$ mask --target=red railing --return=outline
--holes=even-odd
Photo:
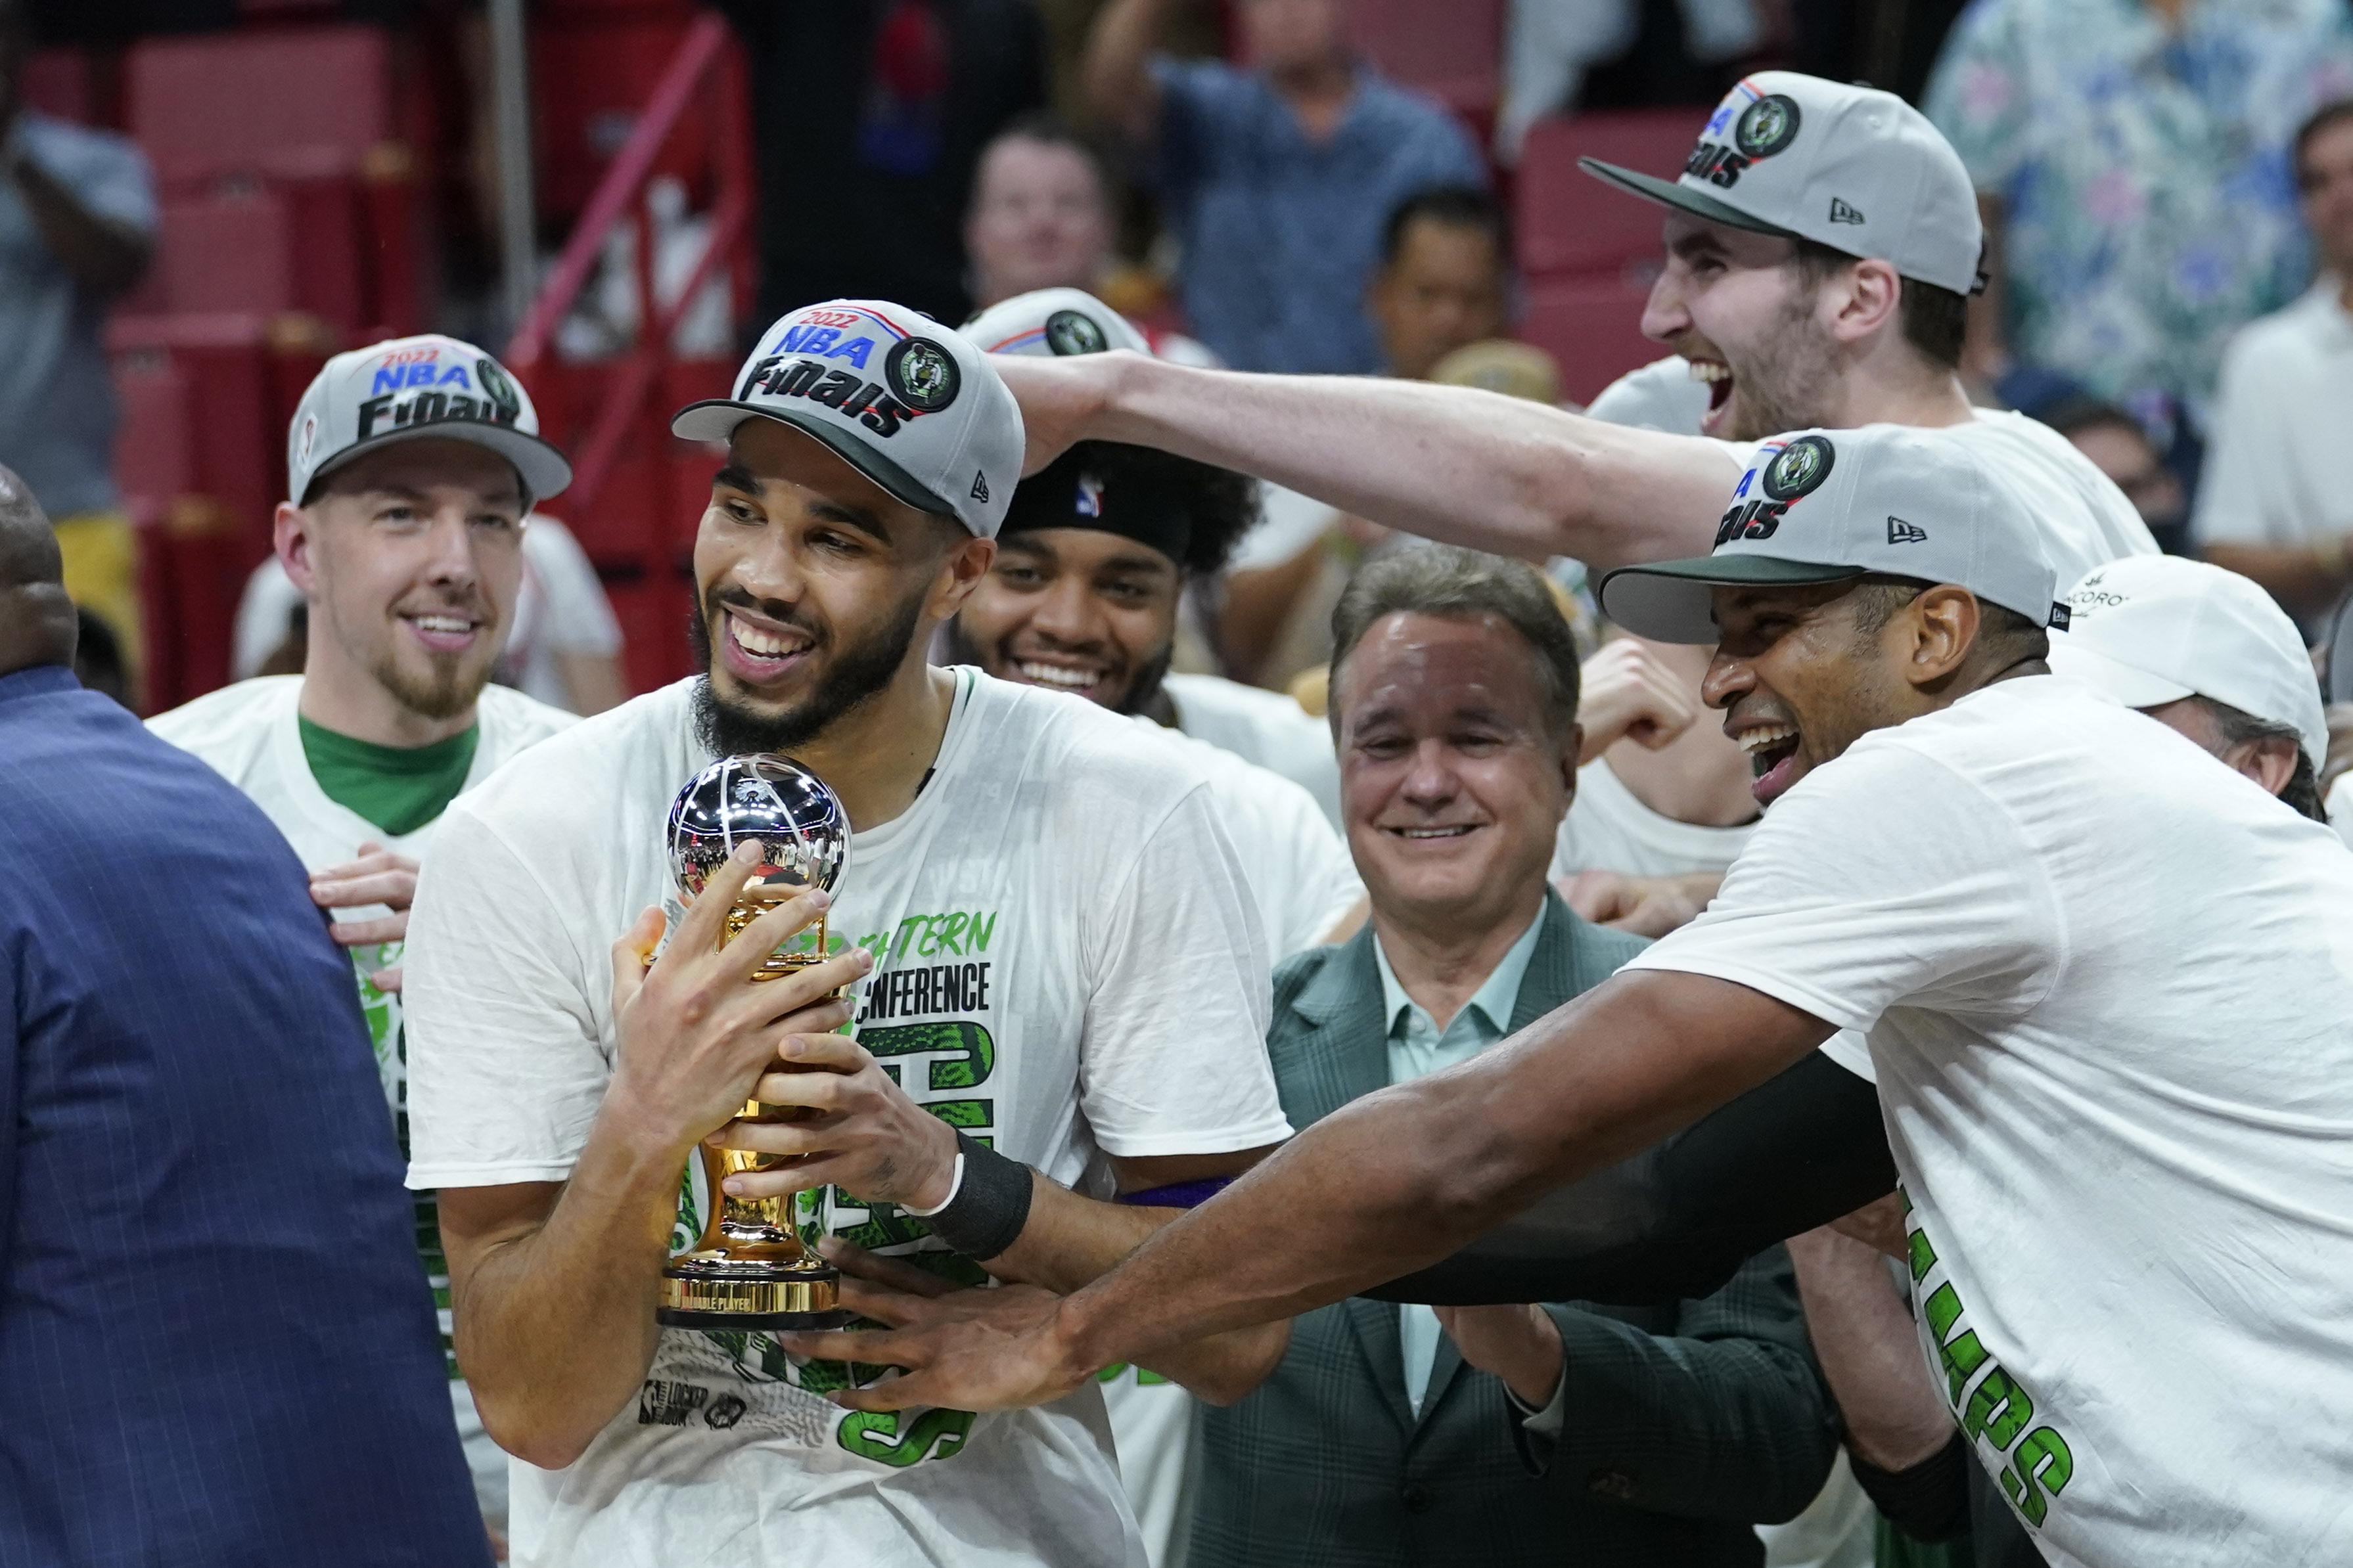
[[[675,327],[713,276],[723,268],[731,282],[730,320],[748,304],[750,264],[749,231],[755,196],[743,64],[723,18],[708,11],[697,16],[588,204],[545,283],[508,345],[505,361],[538,395],[537,375],[552,359],[553,336],[592,277],[614,226],[635,213],[639,241],[634,246],[638,328],[635,343],[616,372],[604,378],[604,391],[572,454],[575,478],[559,510],[575,521],[593,515],[631,439],[642,437],[648,401],[674,363]],[[715,111],[713,202],[707,247],[684,286],[666,307],[659,300],[654,284],[656,225],[647,201],[648,185],[665,145],[687,115],[708,102]]]

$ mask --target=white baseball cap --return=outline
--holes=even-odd
[[[804,308],[774,322],[739,372],[733,397],[692,403],[673,416],[671,433],[689,440],[725,441],[746,417],[757,416],[786,424],[819,441],[895,499],[923,510],[952,516],[976,536],[995,538],[1019,476],[1026,438],[1018,406],[985,354],[967,338],[908,308],[882,301],[841,300]]]
[[[2327,757],[2328,733],[2316,675],[2295,623],[2259,585],[2242,574],[2178,555],[2127,556],[2091,571],[2067,595],[2072,617],[2064,636],[2052,637],[2050,662],[2053,672],[2094,686],[2133,708],[2150,708],[2198,695],[2297,731],[2308,758],[2316,769]]]
[[[428,334],[383,342],[331,357],[306,388],[289,427],[287,497],[297,505],[306,504],[313,485],[329,471],[366,452],[397,442],[427,437],[459,439],[487,447],[512,462],[533,501],[565,490],[572,478],[569,464],[557,449],[539,437],[536,411],[522,385],[484,350],[453,338]]]
[[[1710,589],[1717,585],[1803,585],[1882,574],[1967,588],[1979,599],[2011,609],[2037,625],[2064,625],[2067,608],[2053,602],[2057,579],[2042,543],[2042,531],[2024,500],[1951,439],[1932,429],[1882,424],[1854,429],[1795,433],[1761,443],[1718,526],[1715,548],[1709,556],[1619,568],[1603,578],[1598,595],[1607,618],[1644,637],[1672,644],[1717,641]]]
[[[1046,357],[1082,354],[1118,349],[1152,353],[1148,341],[1127,320],[1086,291],[1073,288],[1051,288],[1011,297],[976,314],[962,328],[965,334],[986,353]]]
[[[1925,116],[1892,93],[1789,71],[1766,71],[1741,79],[1707,121],[1680,177],[1673,182],[1587,158],[1578,160],[1586,171],[1637,195],[1734,227],[1811,240],[1852,256],[1885,259],[1902,275],[1968,295],[1982,286],[1983,229],[1974,185],[1957,152]]]

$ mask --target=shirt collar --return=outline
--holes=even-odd
[[[1497,1033],[1507,1032],[1516,1000],[1544,922],[1546,904],[1540,903],[1535,917],[1467,1003],[1465,1008],[1477,1008]],[[1383,990],[1385,1024],[1389,1034],[1396,1034],[1404,1012],[1416,1006],[1396,977],[1377,930],[1372,939]]]
[[[0,702],[58,691],[80,689],[79,681],[69,665],[44,664],[26,667],[0,677]]]

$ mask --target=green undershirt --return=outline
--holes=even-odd
[[[403,837],[434,821],[462,789],[480,740],[478,724],[436,743],[412,748],[385,747],[337,733],[298,715],[301,736],[309,767],[324,795],[390,836]]]

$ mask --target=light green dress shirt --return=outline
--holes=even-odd
[[[1534,919],[1478,989],[1441,1032],[1425,1010],[1412,1001],[1395,975],[1377,932],[1374,946],[1383,990],[1390,1084],[1403,1083],[1466,1061],[1504,1036],[1542,927],[1544,909],[1541,903]],[[1399,1331],[1407,1392],[1417,1417],[1424,1399],[1442,1330],[1430,1306],[1405,1303],[1399,1307]]]

